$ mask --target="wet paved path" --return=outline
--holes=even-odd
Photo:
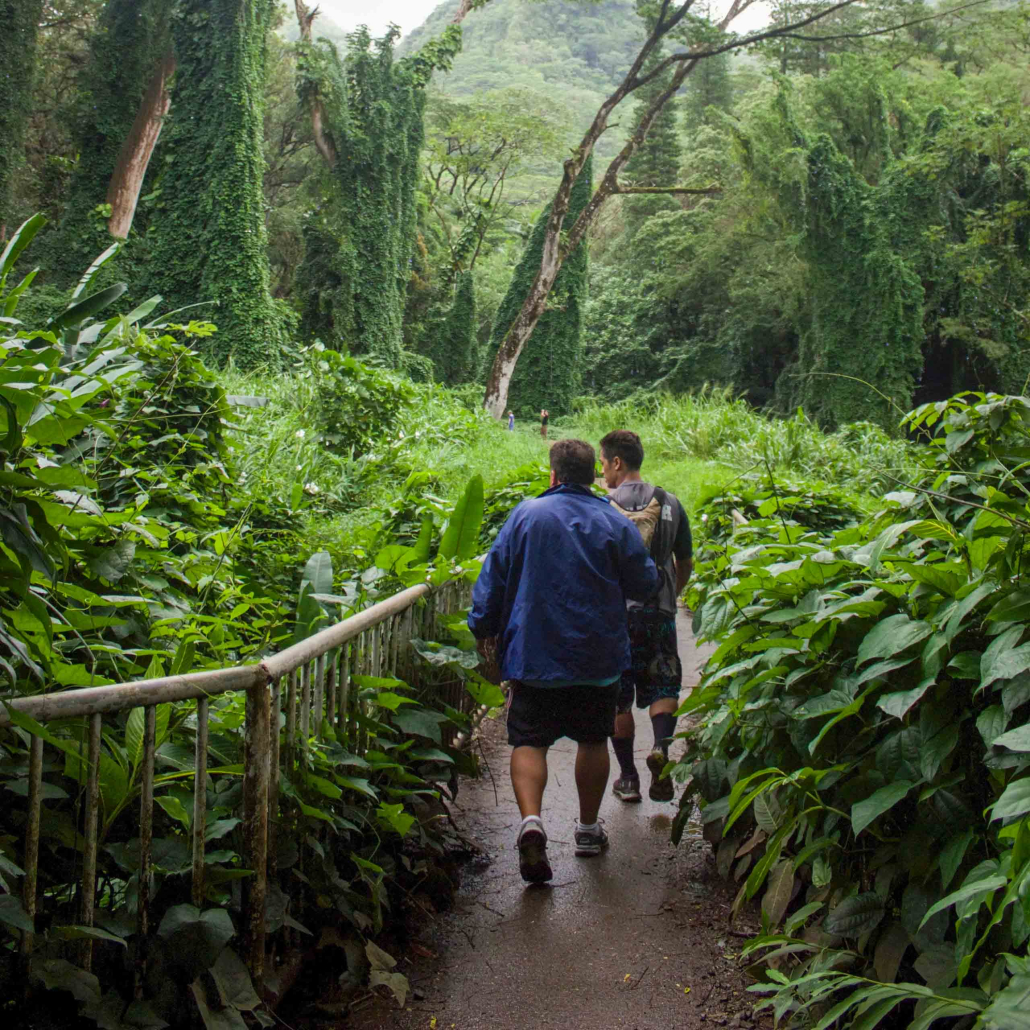
[[[403,1012],[385,1002],[352,1017],[348,1025],[371,1030],[427,1028],[442,1030],[506,1030],[510,1028],[560,1028],[570,1030],[617,1027],[653,1030],[742,1023],[747,1017],[732,1018],[747,1006],[742,975],[725,959],[725,952],[740,942],[727,935],[727,915],[734,888],[718,880],[698,826],[691,826],[680,848],[673,848],[667,836],[675,805],[652,803],[646,796],[648,775],[643,763],[653,741],[647,712],[637,712],[637,757],[646,799],[639,805],[624,805],[608,795],[600,810],[612,840],[609,851],[596,859],[575,859],[571,833],[578,813],[573,774],[575,745],[564,740],[552,749],[544,810],[554,880],[550,886],[526,889],[519,876],[514,841],[520,820],[507,777],[508,750],[500,723],[488,724],[483,733],[484,755],[494,775],[463,784],[455,810],[456,823],[485,849],[491,863],[465,872],[453,910],[424,926],[418,941],[436,955],[405,968],[415,990]],[[690,632],[689,616],[682,612],[678,623],[685,688],[697,683],[700,660]]]

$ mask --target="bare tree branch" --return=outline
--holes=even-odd
[[[692,188],[675,186],[665,187],[637,187],[617,185],[611,193],[616,194],[636,194],[659,195],[663,194],[676,195],[720,195],[724,190],[718,186],[712,186],[704,188]]]

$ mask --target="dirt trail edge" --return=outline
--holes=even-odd
[[[636,743],[645,801],[627,806],[608,795],[600,811],[612,839],[609,851],[596,859],[575,859],[572,837],[577,810],[573,771],[575,745],[565,740],[552,749],[544,815],[554,876],[551,886],[526,889],[519,876],[514,842],[519,820],[507,776],[508,751],[501,722],[488,723],[481,732],[483,753],[492,771],[479,780],[463,782],[454,814],[459,827],[482,847],[489,859],[466,867],[452,911],[427,919],[414,949],[400,965],[413,987],[403,1011],[392,1001],[380,1000],[351,1016],[345,1026],[371,1030],[430,1028],[449,1030],[624,1027],[645,1030],[741,1025],[751,1020],[745,978],[731,958],[742,942],[728,932],[728,915],[735,889],[719,879],[699,825],[691,823],[678,850],[667,839],[675,806],[646,799],[647,773],[643,763],[653,739],[647,714],[638,712]],[[693,641],[688,613],[680,612],[678,627],[686,690],[696,684],[704,657]]]

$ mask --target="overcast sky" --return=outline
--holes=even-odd
[[[390,22],[397,23],[405,34],[420,25],[441,0],[318,0],[318,7],[344,29],[349,31],[361,24],[367,24],[373,36],[381,34]]]
[[[318,7],[348,32],[361,24],[367,24],[373,36],[382,33],[390,22],[397,23],[405,34],[418,27],[441,0],[318,0]],[[764,23],[766,16],[764,4],[758,4],[739,19],[735,26],[738,31],[750,31]],[[713,5],[717,10],[720,4],[717,0]]]

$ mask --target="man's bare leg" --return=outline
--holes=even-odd
[[[513,748],[510,764],[510,775],[515,796],[523,820],[529,816],[541,816],[542,800],[548,777],[547,758],[547,749],[527,746]]]
[[[600,743],[579,743],[575,767],[575,774],[580,806],[580,823],[588,827],[596,823],[600,806],[609,778],[610,764],[607,740]]]

